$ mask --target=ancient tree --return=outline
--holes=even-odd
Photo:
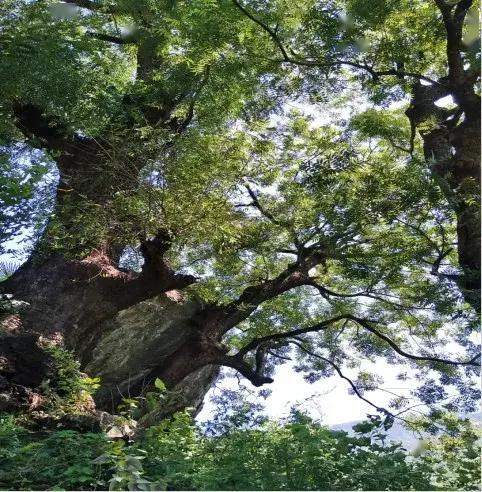
[[[183,406],[198,406],[221,365],[234,369],[258,387],[271,382],[274,366],[293,356],[311,380],[335,373],[345,379],[343,367],[382,357],[429,374],[437,370],[445,384],[461,385],[480,362],[470,331],[475,328],[480,268],[479,188],[480,122],[476,41],[466,41],[472,2],[376,2],[372,12],[358,2],[311,2],[308,10],[278,2],[265,6],[252,2],[91,1],[27,2],[10,0],[0,8],[2,151],[5,165],[4,236],[40,235],[27,261],[0,284],[3,300],[0,379],[5,409],[34,408],[35,395],[52,375],[52,361],[45,347],[52,343],[72,350],[86,373],[101,378],[96,407],[113,412],[124,397],[142,396],[160,378],[175,395],[166,406],[143,417],[147,425]],[[361,370],[359,380],[348,382],[358,396],[376,385],[376,377]],[[319,125],[303,113],[303,107],[336,115]],[[437,100],[452,95],[452,107],[439,108]],[[348,105],[362,94],[363,102],[350,113]],[[450,340],[459,343],[459,354],[449,351]],[[48,192],[41,196],[38,184],[48,182]],[[302,109],[290,111],[293,101]]]

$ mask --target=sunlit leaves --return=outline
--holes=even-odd
[[[80,126],[83,132],[98,133],[118,106],[119,100],[118,90],[124,86],[129,77],[127,61],[122,55],[111,50],[98,40],[86,35],[79,25],[80,17],[60,18],[53,16],[49,10],[39,3],[23,2],[7,2],[11,5],[2,6],[1,14],[3,51],[0,82],[2,89],[0,104],[8,106],[14,99],[40,105],[49,112]],[[6,15],[7,9],[12,9],[17,15]],[[91,23],[89,17],[85,23]]]
[[[140,240],[165,228],[173,239],[168,259],[173,268],[198,277],[187,293],[209,303],[230,303],[248,286],[267,283],[315,248],[324,259],[309,271],[312,285],[286,292],[253,309],[251,317],[226,336],[233,349],[253,338],[313,325],[331,316],[347,315],[373,319],[381,333],[406,351],[427,354],[441,352],[454,336],[470,349],[474,348],[460,335],[475,324],[472,312],[466,313],[454,281],[457,276],[454,219],[415,142],[400,102],[406,103],[413,79],[404,72],[420,72],[433,77],[441,77],[445,43],[438,10],[431,1],[378,0],[369,4],[357,0],[241,1],[241,9],[231,1],[124,1],[100,3],[62,13],[53,2],[9,1],[1,6],[0,119],[1,143],[23,140],[10,109],[16,101],[32,103],[64,125],[67,136],[95,138],[103,161],[89,176],[107,195],[100,205],[73,192],[51,219],[47,241],[49,250],[82,258],[103,241],[135,252]],[[381,356],[394,363],[402,360],[384,339],[352,321],[335,323],[321,333],[307,335],[300,341],[352,368]],[[14,169],[13,151],[7,167],[5,205],[14,207],[31,195],[33,177]],[[327,373],[327,366],[299,351],[298,357],[309,371]],[[389,77],[378,78],[377,71],[389,71]],[[423,370],[429,363],[411,363]]]

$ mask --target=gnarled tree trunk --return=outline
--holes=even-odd
[[[152,388],[153,379],[159,376],[176,395],[176,403],[169,402],[165,414],[171,413],[187,406],[199,408],[205,393],[217,374],[217,367],[195,362],[201,355],[196,317],[203,308],[198,302],[187,300],[181,292],[171,287],[181,288],[193,281],[190,277],[173,275],[155,280],[146,274],[125,273],[100,259],[70,260],[55,255],[39,265],[30,260],[6,282],[0,284],[1,292],[11,294],[29,305],[21,315],[4,314],[2,322],[4,333],[0,340],[0,375],[2,375],[5,410],[31,406],[31,397],[40,385],[52,376],[52,360],[39,342],[51,341],[73,351],[81,363],[82,370],[92,377],[100,377],[103,384],[96,398],[97,408],[114,412],[123,397],[137,397]],[[176,363],[177,370],[171,367],[178,356],[184,364]]]
[[[109,125],[104,139],[92,138],[70,128],[57,117],[46,114],[44,109],[25,101],[11,101],[11,117],[30,146],[44,149],[55,161],[59,175],[54,215],[31,258],[6,281],[0,284],[0,294],[9,294],[26,304],[22,314],[0,313],[4,333],[0,339],[0,384],[5,408],[32,407],[32,395],[52,374],[52,359],[40,346],[45,339],[61,344],[74,353],[89,376],[101,376],[103,385],[96,400],[98,408],[113,411],[124,396],[138,397],[151,385],[154,377],[162,377],[168,388],[183,394],[176,405],[170,404],[169,413],[187,405],[197,407],[217,373],[216,365],[209,364],[213,354],[200,341],[204,316],[201,304],[186,299],[179,291],[196,281],[192,276],[176,274],[163,257],[171,245],[169,235],[163,230],[154,238],[140,237],[144,265],[140,274],[119,268],[119,260],[126,241],[117,233],[123,224],[117,221],[112,206],[116,194],[128,194],[140,189],[142,171],[151,158],[162,155],[162,146],[147,155],[141,139],[136,142],[140,151],[133,157],[117,163],[109,150]],[[137,46],[136,84],[151,83],[155,105],[139,96],[125,94],[122,111],[111,123],[113,136],[118,131],[136,134],[131,113],[133,103],[147,124],[163,131],[172,138],[186,129],[193,117],[195,97],[207,78],[207,73],[200,76],[185,73],[186,90],[161,88],[152,81],[153,73],[163,65],[157,38],[145,29],[128,42]],[[78,228],[97,220],[102,217],[102,234],[81,243]],[[58,240],[59,230],[74,243],[65,248],[61,240],[58,249],[50,247]],[[118,43],[125,40],[107,36],[104,41]],[[78,5],[95,11],[96,5],[87,3]]]
[[[0,293],[11,294],[27,306],[22,315],[6,315],[3,320],[4,334],[0,348],[0,375],[4,384],[3,391],[12,405],[32,406],[32,394],[52,373],[51,357],[43,351],[39,342],[49,340],[63,345],[74,352],[89,376],[101,378],[102,385],[95,398],[98,408],[113,412],[124,397],[137,397],[152,389],[156,378],[160,378],[172,393],[164,405],[141,420],[144,425],[150,425],[182,408],[189,407],[199,408],[204,395],[217,374],[219,365],[233,367],[257,386],[273,381],[264,372],[263,340],[255,341],[245,350],[229,356],[222,340],[225,333],[250,316],[260,304],[289,290],[313,282],[308,271],[325,260],[325,254],[316,247],[302,249],[297,261],[291,264],[275,278],[247,287],[236,300],[225,304],[207,303],[187,297],[181,290],[196,281],[192,276],[176,274],[163,257],[171,242],[163,230],[156,237],[142,241],[141,249],[145,260],[141,273],[127,272],[119,268],[105,252],[97,251],[82,260],[76,260],[57,255],[38,259],[34,256],[11,277],[0,285]],[[245,360],[248,352],[257,349],[255,366]],[[36,367],[35,371],[25,369],[31,366]],[[18,392],[20,401],[14,400]]]

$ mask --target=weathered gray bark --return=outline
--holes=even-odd
[[[102,379],[102,387],[96,396],[97,403],[104,408],[109,408],[113,411],[121,396],[138,395],[152,385],[151,371],[166,364],[170,356],[189,343],[195,333],[192,320],[201,307],[199,302],[186,300],[180,291],[170,291],[121,311],[113,318],[105,321],[99,328],[99,338],[92,349],[89,342],[82,344],[79,350],[87,373]],[[194,395],[193,406],[198,406],[200,395]],[[174,390],[181,383],[174,380],[171,384]],[[198,387],[202,394],[202,384]],[[191,403],[187,397],[187,406]]]
[[[63,315],[70,305],[61,306],[62,299],[58,299],[57,309],[59,317],[55,317],[55,308],[25,310],[25,321],[18,315],[3,315],[2,326],[4,333],[0,338],[0,408],[5,411],[37,409],[31,404],[41,385],[53,376],[54,370],[52,358],[39,345],[39,338],[59,344],[73,351],[82,364],[82,370],[92,377],[101,377],[102,386],[95,398],[97,408],[115,413],[123,398],[140,396],[153,389],[153,380],[169,368],[173,354],[185,352],[189,354],[196,336],[192,321],[200,307],[199,302],[187,301],[179,291],[169,291],[120,311],[114,316],[99,322],[92,318],[93,324],[86,324],[83,316],[78,323],[69,324]],[[156,414],[159,419],[189,406],[199,411],[205,394],[218,373],[218,365],[200,365],[198,369],[193,367],[182,373],[170,374],[170,380],[166,382],[170,391],[162,409]],[[101,311],[102,305],[95,302],[92,298],[86,297],[86,310],[96,305],[96,312]],[[52,323],[42,323],[50,313]],[[68,301],[77,304],[79,300],[69,296]],[[77,311],[72,308],[70,321]],[[184,365],[189,366],[189,359]]]

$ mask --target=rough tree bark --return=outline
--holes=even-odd
[[[224,334],[249,316],[262,302],[309,281],[308,271],[326,258],[320,247],[299,248],[297,260],[276,278],[247,288],[238,299],[223,306],[186,299],[182,290],[195,282],[195,277],[176,273],[164,258],[171,245],[171,238],[165,229],[152,238],[140,237],[140,248],[144,261],[141,272],[126,271],[119,267],[119,257],[124,245],[117,239],[115,223],[107,225],[108,233],[86,253],[72,256],[49,251],[49,243],[54,235],[49,224],[38,249],[24,265],[0,286],[0,294],[10,294],[27,306],[21,316],[3,315],[4,334],[0,346],[0,375],[2,379],[5,405],[31,406],[35,390],[52,372],[50,357],[45,352],[42,359],[41,342],[47,340],[62,344],[74,352],[89,376],[101,376],[103,385],[96,398],[98,408],[113,411],[125,396],[138,396],[150,388],[156,378],[160,378],[177,397],[145,422],[150,424],[169,413],[187,406],[198,407],[220,364],[235,368],[257,385],[272,381],[263,375],[260,367],[254,368],[241,357],[227,357],[227,348],[221,344]],[[55,157],[59,174],[55,220],[68,230],[76,213],[92,210],[92,205],[108,209],[114,193],[137,187],[136,175],[142,170],[143,161],[131,163],[135,180],[117,180],[105,182],[105,175],[109,176],[111,164],[101,142],[77,136],[60,123],[28,103],[11,105],[17,126],[30,144],[47,150]],[[185,128],[193,116],[192,106],[181,124],[177,118],[174,127],[170,114],[176,105],[165,103],[156,115],[150,107],[145,117],[169,128],[175,133]],[[29,366],[37,367],[37,371],[25,370]],[[83,220],[89,220],[88,212]]]
[[[39,341],[49,340],[61,343],[74,352],[89,376],[101,376],[102,386],[96,397],[97,408],[113,411],[125,396],[135,397],[150,389],[155,379],[160,378],[176,397],[144,422],[151,424],[167,414],[186,406],[198,406],[221,364],[235,368],[257,385],[272,381],[239,357],[227,357],[222,341],[224,334],[250,315],[259,304],[288,290],[308,282],[308,270],[326,259],[321,249],[300,247],[297,260],[276,278],[247,288],[238,299],[223,306],[187,299],[181,291],[196,281],[194,277],[175,273],[164,257],[171,245],[171,238],[165,229],[152,238],[140,237],[140,248],[144,261],[141,272],[126,271],[119,267],[119,258],[124,244],[116,237],[116,223],[107,225],[108,233],[87,252],[74,257],[49,251],[50,225],[46,229],[38,251],[11,277],[0,285],[0,294],[10,294],[28,306],[20,316],[6,315],[3,320],[5,335],[0,346],[0,374],[5,378],[4,393],[12,395],[4,401],[18,404],[14,396],[21,393],[24,405],[31,406],[32,391],[52,373],[51,362],[47,353],[41,358]],[[17,102],[11,106],[17,126],[31,145],[44,148],[55,157],[59,174],[55,220],[68,230],[78,211],[108,209],[115,193],[136,189],[145,158],[129,163],[131,180],[111,179],[111,157],[103,150],[108,143],[79,136],[34,105]],[[158,108],[139,106],[148,122],[168,129],[175,135],[185,129],[193,117],[193,96],[184,120],[170,116],[183,97],[163,95]],[[146,79],[156,61],[150,43],[147,48],[140,45],[138,75]],[[15,337],[25,340],[35,361],[28,358],[29,350],[19,349]],[[208,72],[193,81],[194,91],[200,90]],[[22,369],[38,360],[39,369],[33,374]]]

